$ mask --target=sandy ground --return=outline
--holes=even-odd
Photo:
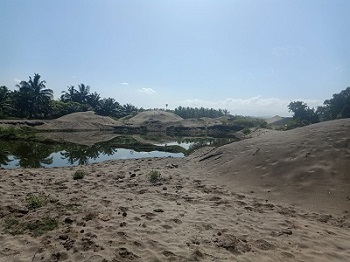
[[[86,112],[81,112],[69,114],[53,120],[48,121],[44,124],[36,127],[37,129],[42,130],[58,130],[62,129],[67,130],[108,130],[113,130],[113,126],[119,126],[123,125],[122,123],[109,117],[97,115],[92,111],[88,111]]]
[[[262,132],[254,138],[224,146],[217,149],[203,149],[186,159],[162,158],[111,161],[78,167],[35,169],[0,170],[0,261],[97,261],[101,262],[132,261],[350,261],[350,220],[349,216],[350,196],[349,192],[350,120],[346,119],[328,122],[286,132]],[[31,208],[28,204],[33,195],[43,200],[41,207]],[[155,183],[149,182],[149,171],[160,171],[161,179]],[[74,180],[73,175],[78,169],[85,172],[84,179]],[[56,227],[46,233],[47,221],[57,221]],[[23,234],[13,235],[17,231]]]

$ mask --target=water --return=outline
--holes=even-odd
[[[175,140],[164,143],[150,142],[142,142],[130,136],[119,136],[106,142],[101,142],[88,146],[80,145],[71,143],[61,144],[56,144],[52,143],[48,144],[28,141],[0,141],[0,167],[10,169],[21,167],[28,168],[44,168],[82,165],[100,162],[108,160],[123,159],[131,159],[153,157],[183,157],[195,149],[204,145],[213,144],[222,144],[232,142],[231,139],[197,138],[186,139],[184,138],[172,138]]]

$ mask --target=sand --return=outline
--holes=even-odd
[[[135,125],[142,125],[146,124],[150,122],[157,122],[165,124],[176,122],[183,120],[181,117],[173,113],[159,110],[149,110],[151,111],[146,111],[138,113],[137,115],[131,118],[124,121],[125,123]]]
[[[350,261],[350,220],[349,216],[350,196],[349,192],[350,120],[346,119],[322,123],[282,133],[265,131],[253,138],[214,149],[203,149],[185,159],[159,158],[109,161],[85,166],[60,168],[0,170],[0,261],[205,261]],[[57,228],[40,234],[38,226],[50,218],[58,222]],[[45,200],[42,206],[35,209],[28,209],[28,198],[33,195]],[[161,181],[150,183],[148,173],[155,170],[161,173]],[[73,180],[75,170],[83,170],[86,174],[83,179]],[[16,227],[14,220],[22,226],[22,234],[11,235]],[[312,195],[316,198],[321,197],[321,201],[313,201]]]
[[[113,127],[124,125],[118,121],[106,116],[102,116],[98,115],[92,111],[88,111],[86,112],[81,112],[69,114],[56,119],[48,121],[44,124],[36,127],[37,129],[42,130],[72,130],[76,131],[97,130],[113,130]]]

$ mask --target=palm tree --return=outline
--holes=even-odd
[[[61,97],[61,101],[66,102],[78,102],[77,99],[77,90],[73,87],[75,86],[69,86],[68,89],[68,91],[63,91]]]
[[[95,111],[96,111],[97,114],[107,116],[114,116],[117,112],[117,110],[120,105],[115,99],[111,98],[105,98],[101,100],[98,106]]]
[[[82,83],[79,85],[78,86],[78,90],[76,92],[78,102],[83,104],[87,104],[89,98],[90,92],[90,86]]]
[[[20,107],[25,109],[28,114],[29,118],[37,117],[48,114],[49,103],[53,96],[53,92],[51,89],[47,89],[45,85],[46,81],[40,81],[40,75],[35,73],[33,80],[29,75],[29,82],[23,81],[16,85],[19,89],[19,95],[20,99],[18,100],[20,103]]]
[[[8,114],[11,108],[11,104],[10,99],[11,93],[6,86],[0,86],[0,117],[5,116]]]
[[[100,102],[101,97],[99,96],[101,95],[96,92],[93,93],[88,96],[88,104],[94,109],[96,109]]]

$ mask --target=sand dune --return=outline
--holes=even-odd
[[[201,150],[187,159],[160,158],[111,161],[80,167],[37,169],[0,170],[0,261],[97,261],[101,262],[132,261],[350,261],[350,235],[349,198],[344,199],[349,191],[349,119],[319,124],[282,133],[278,132],[261,133],[258,137],[214,149]],[[30,208],[27,201],[35,196],[44,200],[41,207]],[[148,173],[155,170],[161,173],[161,179],[153,184],[149,180]],[[76,170],[83,170],[86,174],[83,179],[76,180],[72,177]],[[314,197],[335,205],[328,208]],[[302,198],[305,205],[299,203]]]
[[[125,122],[129,124],[140,125],[146,124],[149,122],[158,122],[166,124],[175,122],[183,120],[181,117],[173,113],[164,111],[156,110],[149,110],[151,111],[146,111],[138,113],[137,115],[125,121]]]
[[[346,211],[350,213],[350,172],[350,119],[330,121],[288,131],[266,131],[251,139],[234,143],[212,150],[206,149],[192,156],[194,160],[201,162],[201,166],[213,176],[218,182],[229,185],[231,189],[247,192],[253,190],[258,195],[271,200],[292,203],[314,210],[342,214]]]
[[[113,127],[122,125],[123,124],[109,117],[97,115],[92,111],[88,111],[86,112],[81,112],[69,114],[61,117],[57,119],[48,121],[44,124],[36,127],[37,129],[42,130],[86,130],[113,130]]]

